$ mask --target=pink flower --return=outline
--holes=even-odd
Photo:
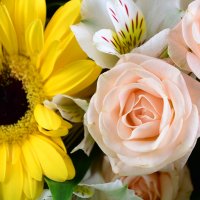
[[[181,68],[188,71],[192,71],[199,79],[200,77],[200,0],[196,0],[189,4],[187,11],[182,20],[177,26],[177,27],[172,30],[169,37],[169,54],[173,61]]]
[[[200,106],[200,98],[199,94],[200,84],[189,77],[183,77],[179,70],[167,63],[161,60],[139,54],[126,54],[118,63],[114,68],[101,75],[98,80],[96,92],[92,98],[85,116],[85,123],[91,135],[110,160],[113,172],[123,176],[136,175],[141,175],[155,172],[178,160],[184,161],[180,165],[184,165],[187,158],[194,146],[198,135],[199,122],[198,109]]]
[[[190,194],[193,189],[190,178],[189,172],[186,167],[182,170],[178,172],[174,170],[169,172],[156,172],[152,174],[140,176],[137,176],[121,177],[121,181],[128,186],[129,189],[134,190],[134,193],[138,196],[145,200],[189,200]]]

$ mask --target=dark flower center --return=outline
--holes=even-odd
[[[0,125],[10,125],[16,123],[25,113],[28,109],[28,104],[25,91],[24,91],[23,87],[22,82],[12,77],[11,77],[9,72],[3,70],[0,75]]]

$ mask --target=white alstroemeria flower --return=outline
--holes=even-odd
[[[152,56],[159,56],[166,47],[167,43],[166,38],[169,32],[168,28],[175,26],[180,20],[183,14],[182,9],[183,11],[190,0],[116,0],[83,0],[82,4],[81,13],[82,19],[80,23],[71,27],[80,45],[90,58],[96,61],[96,63],[104,68],[111,68],[116,62],[122,54],[128,53],[134,51],[134,52],[143,53]]]

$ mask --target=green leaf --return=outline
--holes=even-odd
[[[53,200],[71,200],[74,188],[82,179],[90,166],[92,162],[92,161],[97,155],[99,151],[98,147],[95,145],[89,157],[81,150],[78,151],[70,155],[73,162],[76,171],[76,175],[74,179],[63,182],[56,182],[46,177],[45,176],[45,181],[46,181],[48,186],[51,191],[53,198]]]

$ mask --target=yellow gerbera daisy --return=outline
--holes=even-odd
[[[48,177],[56,181],[63,181],[74,178],[75,170],[62,141],[60,137],[66,135],[71,125],[53,111],[43,106],[42,102],[46,99],[50,99],[57,94],[62,94],[75,95],[93,83],[100,73],[100,69],[93,61],[87,60],[87,56],[83,53],[76,42],[73,34],[70,30],[70,25],[75,23],[79,20],[80,4],[80,0],[73,0],[61,7],[54,15],[44,31],[46,12],[46,5],[45,0],[0,0],[0,110],[1,108],[0,118],[0,200],[16,200],[35,199],[41,193],[43,186],[43,175]]]

